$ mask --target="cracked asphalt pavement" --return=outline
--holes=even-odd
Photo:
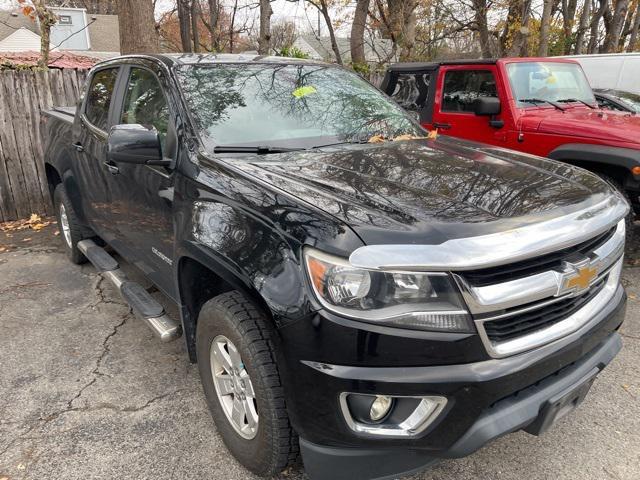
[[[60,238],[53,235],[54,226],[37,233],[0,234],[0,245],[7,247],[0,259],[0,480],[35,479],[254,479],[228,454],[210,418],[200,385],[196,366],[189,364],[182,339],[166,345],[159,342],[142,322],[134,317],[111,285],[99,277],[91,265],[74,266],[65,259]],[[518,432],[499,439],[468,458],[443,462],[431,470],[412,476],[410,480],[477,479],[640,479],[640,368],[640,263],[637,246],[631,246],[624,279],[629,295],[627,318],[622,330],[625,345],[623,351],[600,376],[582,406],[540,438]],[[307,478],[299,467],[282,474],[282,479],[299,480]],[[125,265],[133,278],[140,279],[134,269]]]

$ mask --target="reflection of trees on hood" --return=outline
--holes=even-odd
[[[318,65],[221,65],[183,69],[179,73],[186,95],[188,105],[195,114],[199,128],[215,137],[217,126],[223,131],[233,109],[247,108],[247,124],[243,126],[250,130],[250,123],[264,120],[255,116],[266,112],[275,119],[273,126],[267,122],[255,126],[266,131],[281,125],[293,125],[301,129],[308,128],[322,131],[321,135],[336,136],[342,139],[351,139],[380,134],[390,137],[403,133],[424,134],[408,118],[401,109],[385,99],[379,92],[355,75],[333,67]],[[310,93],[295,95],[303,87],[314,88]],[[238,125],[229,125],[232,129]]]

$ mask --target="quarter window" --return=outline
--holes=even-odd
[[[162,146],[164,151],[164,144],[167,132],[169,117],[168,107],[166,98],[158,81],[154,74],[147,70],[138,68],[132,68],[129,76],[120,123],[125,124],[140,124],[149,127],[153,126],[159,132]]]
[[[108,118],[110,105],[118,71],[117,67],[96,72],[93,77],[90,86],[87,99],[85,113],[87,119],[91,124],[100,129],[106,131],[108,127]]]
[[[475,100],[480,97],[497,97],[496,83],[495,78],[492,72],[487,70],[452,70],[446,72],[444,79],[444,83],[442,105],[442,111],[453,112],[473,112],[473,105]]]
[[[419,111],[423,108],[427,98],[431,74],[427,73],[416,73],[404,74],[398,74],[397,82],[392,96],[400,106],[410,111]]]

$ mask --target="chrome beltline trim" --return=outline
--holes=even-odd
[[[360,247],[351,254],[349,259],[351,264],[356,267],[378,270],[433,271],[466,271],[508,264],[549,253],[578,244],[606,231],[627,215],[629,208],[626,202],[617,194],[613,194],[605,200],[587,209],[507,231],[473,237],[452,239],[437,245],[373,245]]]
[[[623,261],[621,257],[611,269],[606,284],[594,298],[578,311],[563,320],[548,327],[520,337],[503,342],[495,343],[488,338],[484,325],[490,319],[479,319],[475,320],[479,335],[490,356],[494,358],[501,358],[537,348],[560,339],[580,329],[592,319],[598,312],[604,308],[614,295],[619,283]]]
[[[551,297],[564,298],[572,295],[564,295],[568,292],[561,292],[563,272],[552,270],[501,283],[478,287],[475,287],[468,283],[462,275],[454,274],[454,278],[461,290],[464,299],[471,313],[476,314],[502,310],[545,299]],[[624,252],[625,232],[625,223],[622,219],[618,224],[615,232],[607,241],[592,252],[586,255],[593,260],[592,266],[598,269],[598,277],[591,282],[592,285],[596,283],[604,276],[606,272]],[[573,292],[577,294],[584,292]]]

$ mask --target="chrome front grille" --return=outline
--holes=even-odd
[[[565,319],[583,307],[597,295],[605,285],[607,276],[604,277],[583,294],[576,296],[562,297],[553,302],[547,302],[543,305],[534,304],[532,309],[523,312],[519,310],[505,314],[498,318],[483,323],[487,337],[492,342],[502,342],[538,331]]]
[[[491,356],[499,358],[523,352],[557,340],[586,326],[614,295],[619,282],[624,248],[625,226],[621,220],[617,226],[606,232],[576,246],[539,258],[503,267],[504,273],[492,268],[484,271],[459,272],[454,275],[476,324],[478,332]],[[498,281],[492,284],[489,279]]]

